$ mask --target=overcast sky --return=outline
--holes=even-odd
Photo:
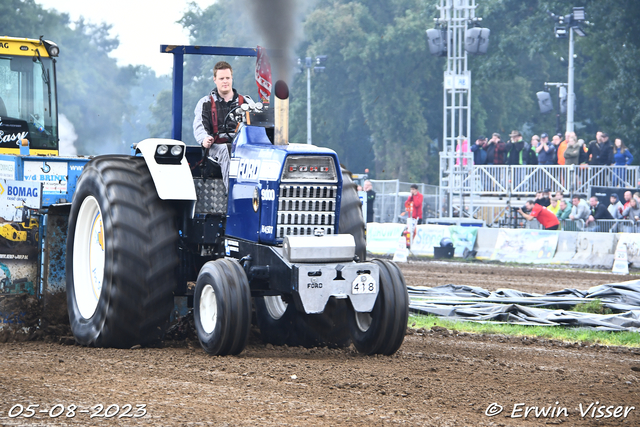
[[[55,9],[61,12],[68,13],[73,21],[82,16],[88,21],[97,24],[103,22],[112,25],[111,36],[117,35],[120,43],[118,48],[110,54],[117,59],[119,65],[146,65],[155,70],[158,75],[171,73],[172,67],[172,55],[160,53],[160,44],[188,44],[188,35],[176,21],[180,19],[187,8],[188,0],[175,0],[164,2],[149,0],[111,0],[107,1],[87,0],[35,0],[46,9]],[[200,8],[204,9],[215,2],[215,0],[193,0]]]

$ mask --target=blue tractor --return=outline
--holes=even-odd
[[[288,91],[283,81],[277,83],[273,110],[252,101],[232,112],[240,123],[233,140],[227,190],[221,177],[203,175],[202,149],[181,143],[183,54],[256,56],[256,49],[183,46],[161,46],[162,51],[174,54],[173,139],[148,139],[136,144],[132,156],[111,155],[97,156],[87,163],[77,183],[70,210],[66,251],[66,290],[71,327],[77,341],[85,345],[127,348],[160,340],[166,331],[176,297],[186,297],[192,307],[197,334],[203,348],[212,355],[238,354],[245,348],[252,322],[257,323],[263,341],[277,345],[342,346],[351,342],[364,354],[394,354],[403,342],[408,316],[408,294],[402,274],[394,263],[384,260],[366,261],[365,229],[355,185],[333,150],[309,145],[288,143]]]

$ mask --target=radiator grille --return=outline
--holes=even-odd
[[[337,190],[337,185],[299,185],[281,184],[279,190],[277,220],[277,238],[283,238],[288,235],[314,235],[314,230],[322,229],[326,235],[335,233],[335,217]]]

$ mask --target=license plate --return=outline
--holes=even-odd
[[[377,286],[376,282],[370,274],[360,274],[352,283],[352,294],[360,294],[377,293]]]

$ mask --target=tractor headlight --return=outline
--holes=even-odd
[[[154,157],[158,164],[180,164],[184,156],[185,151],[183,145],[173,145],[161,144],[157,146]]]
[[[166,155],[169,150],[167,145],[162,144],[157,147],[156,152],[158,155],[162,156]]]
[[[171,148],[171,155],[176,156],[176,157],[181,155],[182,153],[182,146],[178,145],[176,145]]]

